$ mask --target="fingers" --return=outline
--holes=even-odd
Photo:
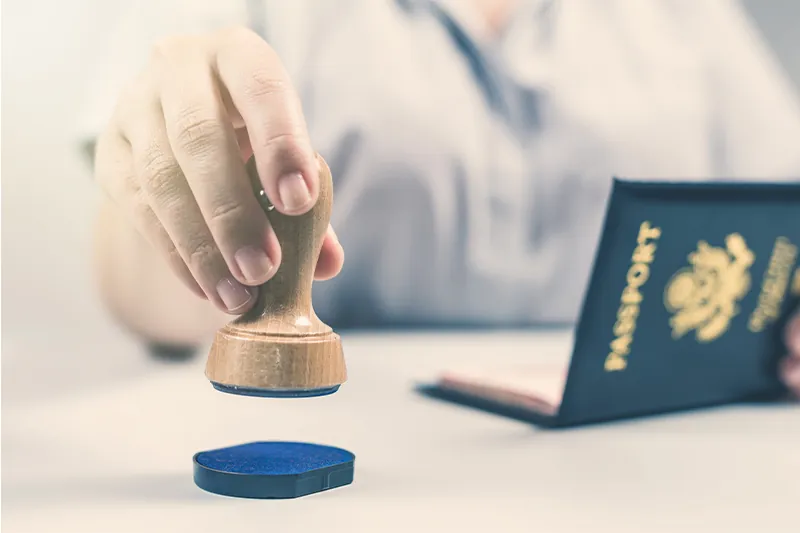
[[[97,179],[111,199],[145,239],[156,249],[164,255],[169,265],[177,276],[193,293],[202,298],[207,298],[204,292],[199,286],[161,223],[146,199],[138,181],[129,144],[122,136],[111,132],[100,137],[95,165]]]
[[[266,216],[255,195],[240,154],[240,147],[236,134],[226,113],[211,71],[202,55],[198,54],[174,67],[161,83],[161,101],[166,127],[166,133],[176,161],[183,173],[217,247],[234,277],[246,285],[259,285],[271,278],[280,262],[280,246]]]
[[[315,272],[315,279],[320,280],[328,280],[338,275],[343,267],[344,259],[344,251],[333,229],[329,226],[323,242]]]
[[[233,314],[239,314],[251,307],[255,300],[255,290],[245,286],[236,276],[243,276],[238,268],[232,273],[218,243],[226,237],[224,226],[220,239],[216,238],[172,148],[160,101],[160,92],[141,87],[132,93],[136,96],[122,105],[123,112],[118,113],[116,119],[120,132],[130,145],[133,171],[139,191],[139,203],[146,204],[160,223],[169,238],[170,244],[161,243],[160,248],[176,251],[205,295],[219,308]],[[204,187],[218,187],[221,191],[230,189],[230,180],[224,171],[206,180]],[[264,225],[268,225],[264,213],[260,212]],[[158,87],[164,83],[162,79],[151,86]],[[238,149],[229,157],[238,158]],[[187,134],[183,134],[182,141],[191,137]],[[251,191],[248,198],[255,202]],[[195,171],[198,165],[188,167]],[[143,85],[147,86],[149,80],[145,79]]]
[[[315,203],[318,193],[318,169],[315,155],[309,139],[299,99],[277,54],[256,34],[247,30],[233,30],[220,34],[215,47],[214,60],[216,71],[226,91],[222,98],[229,99],[246,126],[262,184],[272,204],[283,214],[301,214],[307,212]]]
[[[784,341],[789,353],[787,357],[782,362],[780,366],[780,371],[781,377],[786,386],[800,399],[800,313],[789,321],[784,331]]]
[[[318,194],[318,163],[310,143],[298,99],[277,56],[265,42],[248,30],[234,30],[211,36],[169,38],[156,47],[150,66],[120,99],[115,116],[98,149],[98,179],[146,237],[165,254],[179,277],[195,292],[205,296],[219,308],[235,315],[247,311],[255,301],[256,287],[272,277],[281,263],[280,245],[245,171],[245,162],[254,154],[261,183],[272,204],[284,214],[303,214],[314,205]],[[341,271],[344,255],[332,229],[324,239],[316,272],[317,279],[328,279]]]
[[[784,342],[788,350],[796,357],[800,358],[800,312],[788,321],[788,322],[784,330]]]
[[[246,162],[252,157],[253,153],[249,138],[246,129],[242,128],[236,130],[236,136],[239,147],[240,156],[242,161]]]
[[[795,397],[800,398],[800,358],[794,357],[787,357],[782,361],[780,370],[782,380],[786,386],[786,387],[790,389]]]

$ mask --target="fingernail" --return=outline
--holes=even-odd
[[[305,181],[301,173],[296,172],[282,176],[278,182],[279,197],[285,208],[290,211],[296,211],[308,205],[311,200],[311,196]]]
[[[248,246],[242,248],[235,253],[234,258],[244,277],[249,283],[260,283],[264,282],[272,269],[273,265],[265,251],[257,248]]]
[[[238,282],[229,278],[225,278],[218,283],[217,287],[217,291],[227,309],[232,312],[237,310],[245,306],[251,300],[252,296],[251,292],[244,286]]]

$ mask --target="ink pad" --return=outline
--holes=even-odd
[[[350,452],[339,448],[311,443],[272,441],[261,441],[196,453],[193,459],[195,484],[205,491],[221,495],[243,498],[272,499],[286,499],[299,497],[347,485],[353,482],[355,456]]]

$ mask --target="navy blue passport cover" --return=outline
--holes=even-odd
[[[433,397],[547,426],[571,426],[741,402],[777,399],[786,393],[777,376],[777,363],[785,352],[782,328],[799,301],[800,283],[797,267],[800,238],[800,183],[682,182],[640,182],[615,179],[601,238],[578,324],[564,392],[557,414],[549,416],[483,396],[433,385],[421,387],[419,391]]]

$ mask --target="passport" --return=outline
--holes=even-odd
[[[541,367],[532,352],[529,366],[454,369],[443,374],[435,383],[419,386],[419,391],[428,396],[546,426],[565,427],[744,402],[777,400],[787,393],[778,377],[778,362],[785,354],[783,327],[796,310],[800,296],[798,252],[800,245],[800,183],[632,181],[615,178],[580,315],[574,331],[572,353],[564,366]]]

